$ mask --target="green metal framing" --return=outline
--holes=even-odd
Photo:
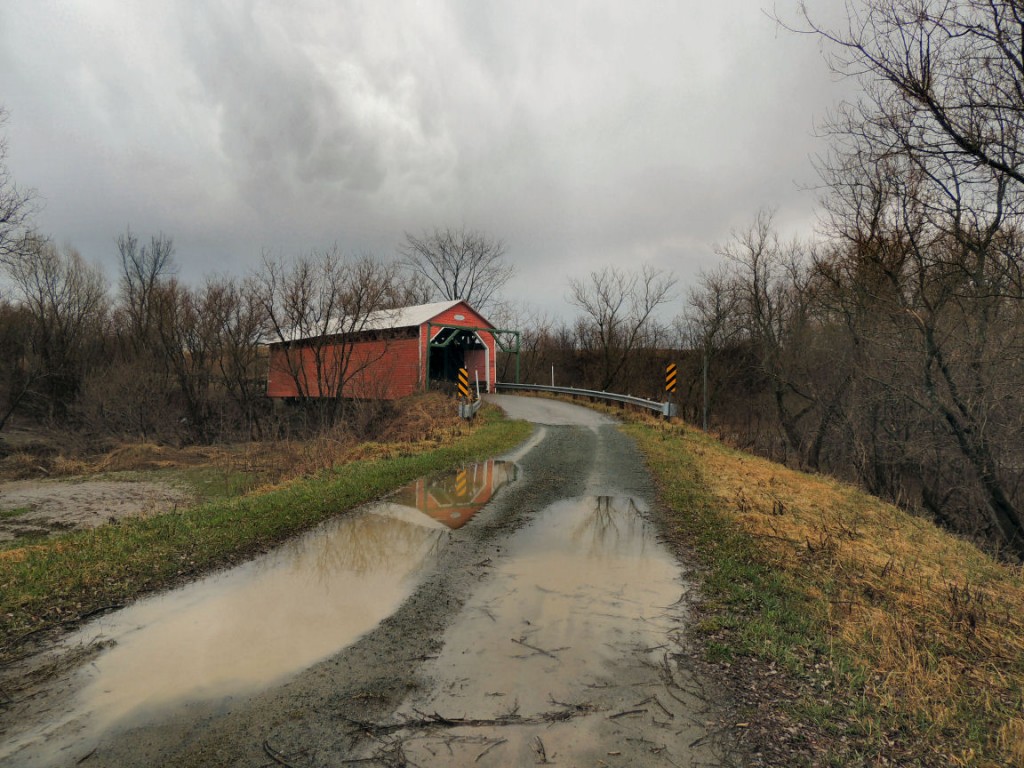
[[[465,326],[427,321],[428,352],[426,367],[425,385],[429,390],[429,348],[447,348],[456,338],[457,334],[453,334],[443,342],[434,342],[432,328],[445,329],[445,328],[476,333],[483,332],[491,334],[498,349],[503,352],[514,354],[516,363],[515,368],[515,384],[520,383],[520,367],[521,333],[515,330]],[[508,343],[502,339],[506,335],[509,339]],[[497,363],[495,359],[495,370],[497,370]],[[510,342],[514,339],[514,345]]]

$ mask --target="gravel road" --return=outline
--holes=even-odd
[[[71,739],[60,752],[27,750],[9,764],[108,766],[216,766],[461,765],[726,766],[725,746],[713,736],[715,716],[685,660],[686,568],[665,554],[648,519],[655,493],[638,451],[608,417],[571,405],[533,398],[491,396],[509,415],[537,423],[532,439],[507,458],[517,463],[520,471],[470,523],[447,533],[412,593],[392,613],[350,645],[281,682],[250,695],[160,706],[91,739]]]

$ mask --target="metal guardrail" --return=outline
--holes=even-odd
[[[668,418],[676,415],[676,407],[674,403],[668,402],[660,402],[632,396],[602,391],[579,389],[571,387],[555,387],[543,385],[535,385],[504,383],[495,383],[495,391],[514,390],[545,392],[592,398],[632,405],[657,412]]]
[[[482,404],[482,399],[478,397],[476,401],[470,403],[468,402],[460,401],[459,406],[459,416],[464,419],[468,420],[473,418],[479,410]]]

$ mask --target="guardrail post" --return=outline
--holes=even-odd
[[[459,400],[459,416],[465,420],[469,420],[473,419],[483,403],[479,397],[477,400],[472,402]]]

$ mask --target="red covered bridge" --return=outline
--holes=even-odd
[[[471,382],[479,379],[481,391],[491,391],[495,380],[498,334],[515,332],[499,331],[464,301],[457,300],[415,306],[372,313],[359,323],[356,330],[274,343],[270,347],[267,395],[274,398],[310,398],[339,396],[366,399],[396,399],[427,388],[431,381],[455,381],[459,368],[467,368]]]

